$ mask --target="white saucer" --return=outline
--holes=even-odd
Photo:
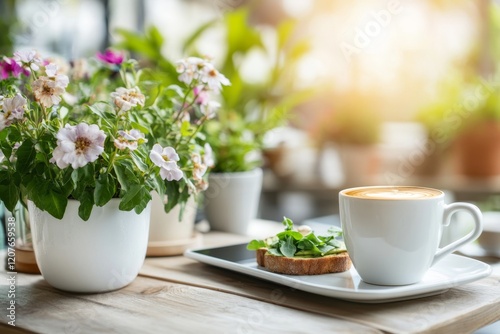
[[[486,277],[492,272],[489,265],[477,260],[454,254],[449,255],[430,269],[421,282],[415,284],[403,286],[384,286],[374,285],[363,282],[354,268],[344,273],[304,276],[295,276],[272,273],[257,265],[255,258],[240,259],[222,258],[218,255],[210,255],[219,253],[221,249],[231,247],[243,247],[247,245],[236,245],[220,248],[197,250],[187,250],[184,255],[190,258],[212,265],[246,274],[301,290],[325,296],[351,301],[367,303],[382,303],[423,297],[442,293],[451,288]]]

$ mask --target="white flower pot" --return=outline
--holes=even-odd
[[[184,210],[183,218],[179,221],[180,205],[175,206],[169,213],[165,213],[164,208],[164,204],[166,200],[162,200],[156,192],[152,193],[151,214],[147,256],[159,256],[178,255],[183,253],[185,249],[197,245],[200,240],[201,236],[194,231],[194,226],[196,218],[197,204],[193,196],[189,199]]]
[[[132,211],[122,211],[118,209],[120,199],[113,199],[103,207],[94,207],[88,221],[83,221],[78,215],[79,201],[69,200],[63,219],[59,220],[36,207],[32,202],[28,203],[35,255],[43,277],[52,286],[59,289],[73,292],[92,293],[110,291],[122,288],[134,280],[143,264],[145,258],[148,239],[150,212],[150,205],[139,215]]]
[[[204,208],[206,217],[212,229],[227,232],[245,235],[248,231],[248,227],[251,220],[257,218],[260,196],[262,187],[263,173],[262,169],[258,168],[251,171],[234,173],[210,173],[209,178],[209,186],[204,195]]]

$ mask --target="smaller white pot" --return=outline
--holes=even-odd
[[[252,219],[256,219],[258,211],[260,196],[262,188],[263,173],[262,169],[258,168],[251,171],[234,173],[210,173],[209,178],[209,186],[204,195],[204,208],[207,219],[212,229],[222,231],[239,234],[246,235],[248,231],[248,227]]]
[[[162,200],[156,192],[152,194],[152,204],[147,256],[160,256],[177,255],[182,254],[185,249],[192,246],[198,242],[199,236],[195,234],[194,227],[197,210],[197,204],[193,196],[191,197],[186,204],[182,218],[183,219],[179,221],[180,205],[175,206],[168,214],[164,210],[164,205],[168,199]]]
[[[132,282],[136,277],[144,261],[147,247],[150,213],[150,205],[139,215],[132,211],[122,211],[118,209],[120,199],[113,199],[102,207],[94,207],[88,221],[83,221],[78,215],[79,201],[69,200],[63,219],[59,220],[38,208],[30,200],[28,203],[35,255],[43,277],[52,286],[59,289],[73,292],[92,293],[110,291],[122,288]]]

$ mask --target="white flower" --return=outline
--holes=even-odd
[[[111,93],[111,96],[115,105],[118,109],[120,113],[125,112],[138,105],[144,106],[145,100],[145,96],[143,95],[138,87],[136,87],[129,89],[122,87],[120,87],[116,89],[116,91]]]
[[[205,67],[202,69],[202,73],[200,78],[201,82],[206,83],[208,87],[212,90],[217,93],[222,89],[222,85],[230,85],[230,81],[221,73],[210,63],[206,63]]]
[[[12,98],[5,98],[3,99],[2,108],[5,113],[10,113],[14,119],[22,119],[24,114],[25,109],[27,102],[27,100],[19,94]]]
[[[14,60],[21,65],[28,65],[23,67],[28,68],[29,68],[35,71],[39,70],[39,66],[43,64],[43,61],[41,57],[36,50],[31,50],[29,51],[16,51],[14,54]]]
[[[202,161],[202,160],[201,156],[197,153],[192,153],[191,158],[193,165],[193,176],[194,180],[201,180],[206,172],[208,168],[207,167]]]
[[[216,111],[220,108],[221,104],[215,101],[210,101],[206,104],[202,105],[200,105],[200,109],[203,114],[208,118],[206,119],[211,119],[215,117],[216,115]]]
[[[204,191],[208,189],[208,183],[205,179],[201,179],[196,181],[195,186],[197,191]]]
[[[12,98],[3,98],[1,108],[4,111],[0,113],[0,131],[6,127],[11,125],[14,120],[19,120],[23,119],[25,109],[27,102],[25,98],[18,94]]]
[[[58,74],[58,68],[59,68],[57,64],[52,63],[45,66],[45,71],[47,75],[50,79],[54,80],[59,87],[65,88],[69,85],[69,80],[67,76],[62,74]]]
[[[215,164],[213,156],[213,151],[210,145],[211,144],[205,143],[204,147],[204,151],[203,160],[204,164],[209,167],[213,167]]]
[[[127,148],[131,150],[137,149],[138,145],[142,143],[147,142],[147,139],[145,139],[145,135],[138,130],[134,129],[126,132],[122,130],[118,131],[119,137],[114,140],[114,144],[118,149],[123,150]]]
[[[178,76],[179,81],[183,82],[189,85],[195,79],[199,79],[201,71],[206,65],[206,61],[200,58],[196,57],[188,57],[188,58],[181,60],[176,63],[176,68],[178,73],[180,73],[179,78]]]
[[[87,163],[95,161],[104,150],[104,143],[106,136],[104,132],[95,124],[89,125],[85,123],[81,123],[75,126],[72,126],[68,124],[57,133],[57,146],[53,153],[53,156],[49,162],[56,163],[58,167],[62,169],[67,167],[70,165],[75,169],[85,166]]]
[[[183,177],[183,173],[177,165],[177,161],[179,161],[179,157],[177,153],[173,147],[167,147],[163,148],[160,144],[155,144],[152,149],[150,153],[150,157],[152,161],[156,166],[160,167],[160,175],[163,180],[167,179],[169,181],[175,180],[178,181]]]
[[[61,97],[65,92],[65,87],[67,86],[61,85],[65,82],[59,82],[51,79],[43,76],[33,82],[32,88],[36,100],[46,108],[59,104],[61,101]]]

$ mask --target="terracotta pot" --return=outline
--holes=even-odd
[[[456,140],[455,145],[456,160],[458,172],[465,176],[480,178],[491,177],[500,175],[500,122],[491,121],[478,124],[465,132]]]

